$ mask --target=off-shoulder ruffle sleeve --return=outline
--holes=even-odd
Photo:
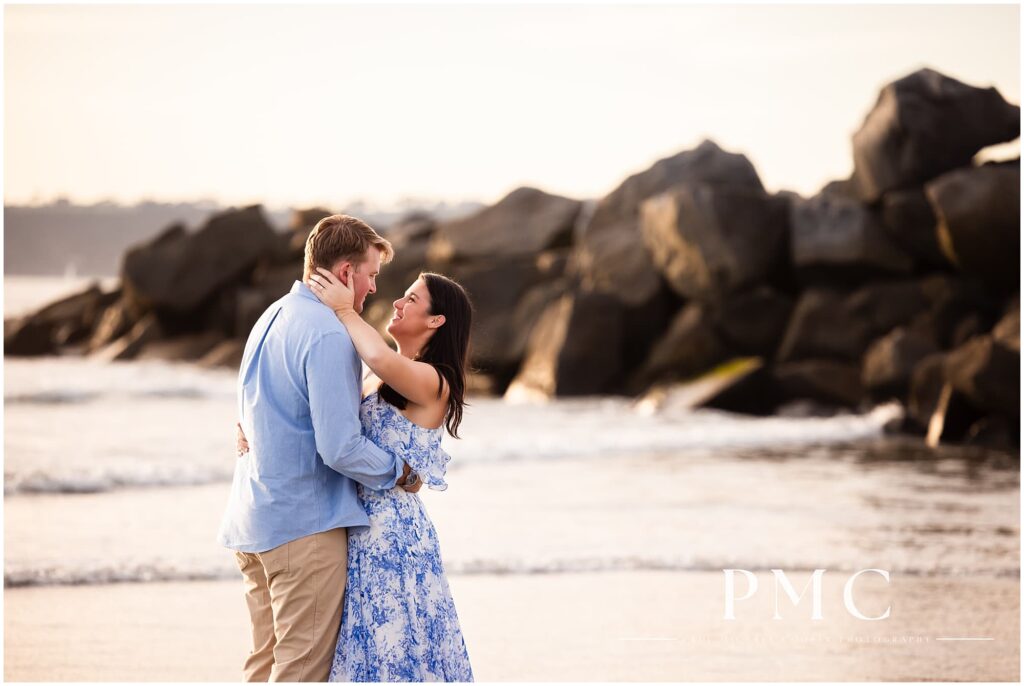
[[[432,441],[427,445],[420,445],[414,440],[414,447],[404,457],[412,470],[416,472],[429,488],[442,491],[447,489],[448,485],[445,480],[447,465],[451,458],[449,454],[442,448],[439,442]]]

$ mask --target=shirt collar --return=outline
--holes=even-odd
[[[301,295],[300,296],[314,300],[319,303],[320,301],[306,284],[296,279],[289,293]]]

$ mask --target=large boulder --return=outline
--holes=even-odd
[[[4,354],[14,356],[29,356],[54,354],[60,346],[81,342],[89,337],[106,309],[120,296],[118,292],[106,293],[101,290],[98,284],[94,283],[82,291],[61,299],[25,316],[5,321],[4,340]]]
[[[955,389],[952,384],[946,382],[942,386],[936,399],[934,411],[926,424],[927,430],[925,440],[927,446],[936,447],[942,443],[958,442],[968,438],[972,427],[976,427],[985,419],[984,413],[963,394]]]
[[[859,366],[831,359],[809,359],[775,365],[772,371],[780,396],[790,400],[806,399],[832,406],[849,407],[857,407],[864,395]]]
[[[420,211],[414,211],[402,216],[383,231],[382,235],[391,242],[393,246],[405,245],[412,241],[429,238],[433,235],[437,227],[437,222],[430,214]]]
[[[96,324],[86,347],[87,352],[91,353],[108,345],[118,338],[127,333],[134,323],[130,307],[122,297],[104,310]]]
[[[887,234],[900,249],[912,257],[917,264],[927,268],[949,269],[950,264],[940,245],[938,236],[937,219],[922,187],[912,189],[891,191],[882,196],[880,214],[881,223]]]
[[[928,304],[924,310],[915,315],[912,321],[912,327],[922,331],[938,343],[940,349],[947,350],[960,344],[973,334],[988,331],[999,316],[990,294],[977,279],[947,274],[934,274],[924,278],[919,282]]]
[[[195,234],[188,234],[181,226],[173,227],[149,243],[131,249],[125,256],[122,267],[122,281],[125,297],[136,313],[163,311],[171,315],[186,315],[198,308],[221,288],[237,280],[253,268],[261,258],[269,256],[277,257],[280,246],[279,237],[267,222],[259,205],[239,210],[229,210],[213,216]]]
[[[128,333],[96,352],[93,357],[99,360],[109,362],[130,360],[135,359],[145,346],[160,340],[164,334],[159,321],[154,314],[149,314],[134,324]]]
[[[965,272],[981,278],[993,288],[1006,292],[1018,292],[1020,283],[1020,170],[1018,160],[1016,164],[1002,163],[963,168],[944,174],[926,185],[925,192],[938,218],[939,242],[947,258]]]
[[[945,353],[938,352],[927,356],[919,361],[912,371],[909,383],[907,399],[907,408],[908,414],[921,428],[926,429],[938,407],[941,395],[946,384],[944,369]]]
[[[223,368],[238,369],[241,363],[244,351],[246,340],[234,338],[223,341],[217,345],[197,361],[200,366],[215,368],[218,367]]]
[[[1021,327],[1020,312],[1020,303],[1019,296],[1016,296],[1007,307],[1004,315],[995,326],[992,331],[992,335],[995,340],[1010,349],[1016,351],[1019,355],[1020,349],[1020,331]]]
[[[773,357],[785,330],[794,306],[792,298],[767,286],[759,285],[753,288],[732,294],[715,305],[711,313],[712,323],[717,333],[729,347],[744,355],[758,355],[769,359]]]
[[[319,207],[294,211],[289,222],[288,229],[285,235],[286,253],[289,260],[303,260],[306,241],[313,227],[322,219],[335,213]]]
[[[731,361],[704,375],[711,378],[725,376],[728,380],[703,399],[696,406],[758,416],[768,416],[775,412],[779,406],[787,400],[770,366],[765,365],[762,359],[753,358],[753,364],[744,361],[735,365]],[[734,366],[738,367],[735,373],[731,373]]]
[[[505,394],[509,398],[593,395],[607,393],[617,385],[621,372],[623,319],[621,303],[611,295],[593,292],[577,292],[564,295],[548,305],[530,336],[525,361]]]
[[[135,359],[142,360],[160,360],[190,362],[197,361],[216,347],[225,337],[218,331],[207,331],[199,333],[184,335],[162,340],[151,341],[142,347]]]
[[[884,87],[861,127],[853,136],[854,183],[861,200],[874,204],[886,191],[917,186],[942,173],[969,164],[975,154],[984,147],[1013,140],[1020,136],[1020,107],[1007,103],[995,88],[976,88],[926,68],[899,79]]]
[[[835,192],[824,191],[811,198],[796,200],[791,204],[790,221],[790,242],[791,258],[798,275],[805,281],[859,280],[868,275],[900,274],[909,273],[913,267],[913,259],[895,243],[883,227],[876,214],[857,200]]]
[[[466,290],[473,304],[471,356],[475,367],[497,378],[501,391],[511,379],[525,354],[526,339],[551,298],[563,289],[530,293],[538,287],[556,280],[558,275],[546,273],[541,268],[539,256],[531,255],[512,259],[493,259],[453,265],[447,275],[461,284]]]
[[[641,234],[655,265],[675,292],[682,297],[710,301],[721,300],[725,295],[768,279],[786,260],[788,235],[786,223],[787,201],[775,198],[758,189],[685,182],[642,202],[640,212]],[[620,287],[629,288],[628,282]]]
[[[859,288],[848,296],[845,304],[851,317],[863,322],[870,339],[886,334],[896,326],[910,322],[931,304],[923,281],[908,279],[895,280],[874,282]]]
[[[955,390],[962,393],[979,408],[1014,417],[1019,416],[1020,398],[1020,353],[1007,347],[989,335],[975,337],[949,353],[944,360],[944,375]]]
[[[574,226],[582,205],[579,201],[546,193],[535,188],[521,187],[512,192],[496,204],[469,216],[440,224],[434,234],[429,254],[431,262],[458,262],[485,259],[508,259],[533,255],[544,250],[572,246]]]
[[[629,177],[621,185],[599,201],[581,236],[576,266],[584,288],[612,295],[628,306],[640,306],[657,297],[662,284],[640,232],[640,206],[644,200],[685,182],[696,182],[764,191],[763,187],[753,166],[745,156],[724,151],[711,141],[705,140],[696,148],[659,161],[647,170]]]
[[[925,358],[938,351],[938,346],[929,336],[907,327],[897,327],[888,334],[874,341],[869,347],[864,357],[862,369],[862,382],[875,398],[880,399],[895,397],[903,397],[907,392],[912,374],[919,363]]]
[[[810,288],[801,295],[794,309],[778,352],[778,360],[783,361],[818,358],[859,361],[868,344],[875,338],[885,334],[897,326],[909,322],[929,305],[921,282],[911,280],[895,280],[869,284],[849,294],[831,289]]]
[[[859,358],[868,340],[866,323],[852,316],[846,306],[845,296],[842,292],[821,288],[813,288],[803,292],[797,301],[776,356],[782,362],[809,358],[824,357],[836,359],[855,360]]]
[[[714,330],[707,306],[692,302],[684,306],[675,317],[667,330],[652,348],[644,364],[637,373],[630,390],[638,391],[655,383],[662,384],[693,377],[731,356],[731,351]]]

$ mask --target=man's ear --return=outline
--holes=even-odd
[[[349,277],[354,270],[353,264],[349,261],[343,261],[335,264],[333,271],[334,276],[340,280],[343,284],[348,285],[349,281]]]
[[[436,317],[432,317],[428,325],[431,328],[438,328],[444,324],[446,320],[444,315],[437,315]]]

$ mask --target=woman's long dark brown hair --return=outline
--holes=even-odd
[[[468,365],[472,307],[469,297],[461,285],[445,276],[424,271],[419,277],[423,279],[430,295],[430,315],[444,315],[446,321],[437,329],[415,359],[432,365],[438,373],[438,397],[443,391],[442,375],[450,387],[444,424],[449,434],[458,439],[457,431],[462,419],[465,402],[466,372]],[[380,397],[399,409],[405,409],[409,401],[394,389],[382,382],[379,388]]]

